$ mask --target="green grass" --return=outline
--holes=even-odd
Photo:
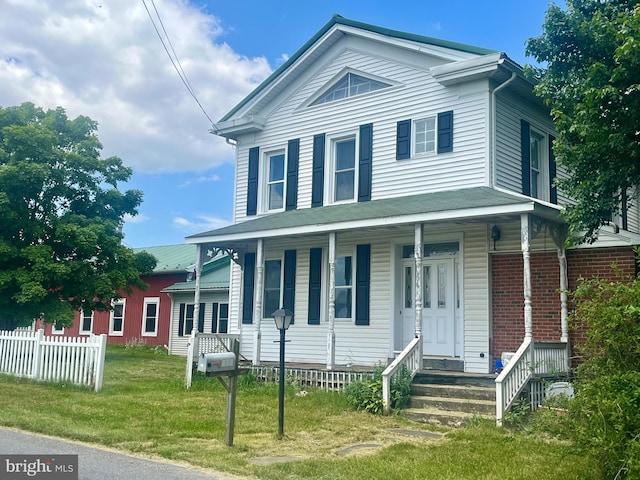
[[[0,424],[41,433],[104,445],[130,452],[186,462],[206,468],[265,479],[424,479],[596,479],[597,468],[586,459],[572,454],[571,444],[533,434],[517,433],[497,428],[490,422],[475,421],[471,427],[455,430],[439,429],[446,434],[441,440],[404,436],[389,432],[391,428],[427,429],[396,416],[381,417],[350,410],[341,395],[313,390],[306,396],[297,398],[295,386],[287,386],[285,408],[285,439],[277,440],[277,385],[242,385],[238,389],[234,446],[228,447],[223,444],[226,392],[217,381],[196,375],[191,390],[184,389],[184,358],[108,346],[103,390],[97,393],[89,389],[57,384],[40,384],[0,375]],[[255,464],[255,458],[293,456],[295,461],[266,465]],[[339,452],[358,443],[379,444],[380,448],[358,450],[346,456]]]

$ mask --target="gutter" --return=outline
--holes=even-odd
[[[489,167],[491,174],[490,183],[490,187],[494,188],[496,185],[496,179],[497,175],[496,168],[496,132],[497,128],[496,111],[496,93],[507,86],[516,79],[517,75],[516,71],[512,71],[510,78],[499,85],[492,90],[490,98],[491,107],[491,125],[490,129],[491,135],[491,143],[489,163]]]

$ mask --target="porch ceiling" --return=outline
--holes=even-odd
[[[301,209],[265,215],[215,230],[193,235],[186,238],[186,243],[203,243],[224,246],[232,242],[240,242],[260,238],[268,238],[350,230],[362,228],[437,222],[470,222],[528,213],[554,221],[559,222],[560,207],[539,202],[522,195],[497,190],[487,187],[472,188],[353,203]]]

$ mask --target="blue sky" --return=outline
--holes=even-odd
[[[320,29],[335,14],[384,27],[503,51],[521,65],[533,61],[524,56],[526,39],[539,35],[549,2],[545,0],[459,0],[455,2],[417,1],[408,2],[345,0],[228,1],[224,0],[75,0],[52,2],[45,0],[0,0],[0,107],[30,101],[45,108],[65,107],[69,116],[86,115],[99,122],[98,135],[104,145],[103,156],[117,155],[135,171],[131,181],[120,188],[142,190],[145,196],[137,218],[127,219],[124,229],[126,245],[137,247],[183,243],[185,236],[230,224],[233,198],[234,150],[222,140],[209,133],[210,123],[182,83],[163,48],[144,6],[154,14],[154,3],[177,57],[205,111],[214,122],[220,118]]]

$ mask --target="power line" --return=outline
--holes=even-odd
[[[154,0],[150,0],[154,10],[171,50],[170,52],[164,39],[158,28],[154,19],[147,5],[145,0],[141,0],[156,32],[173,66],[184,85],[210,123],[213,125],[214,123],[203,107],[191,85],[184,71],[166,30],[162,21],[161,17],[155,4]]]

